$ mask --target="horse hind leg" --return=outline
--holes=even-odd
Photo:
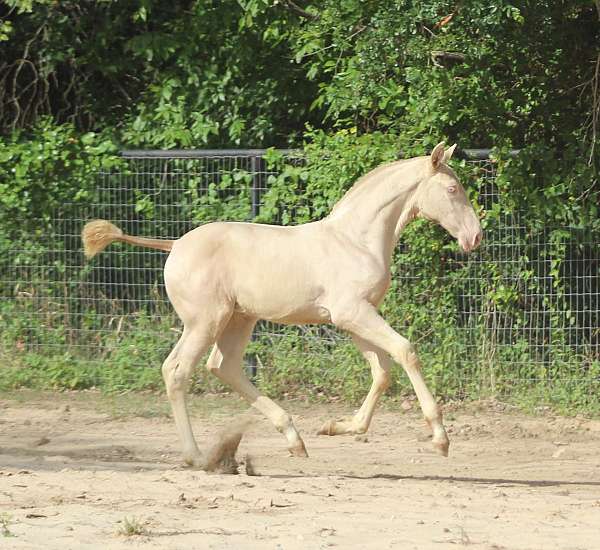
[[[201,468],[205,468],[205,458],[198,447],[194,437],[187,409],[186,396],[190,378],[194,368],[215,341],[217,336],[227,322],[230,314],[222,313],[213,318],[184,320],[184,328],[182,336],[163,364],[162,371],[168,398],[170,402],[176,426],[182,447],[183,459],[188,465]]]
[[[280,432],[284,434],[288,442],[288,450],[294,456],[308,457],[302,438],[298,433],[289,414],[269,398],[261,394],[244,373],[242,366],[244,351],[252,333],[256,320],[239,314],[234,314],[218,339],[209,357],[207,364],[207,369],[239,394],[256,409],[265,415]]]
[[[166,388],[167,395],[171,406],[182,449],[183,459],[186,464],[197,467],[201,467],[203,463],[203,457],[195,440],[187,410],[186,395],[190,377],[194,368],[211,343],[208,337],[204,336],[198,337],[195,330],[185,327],[182,336],[162,365],[162,373]]]

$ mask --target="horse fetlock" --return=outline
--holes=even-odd
[[[346,433],[357,435],[361,435],[367,432],[369,427],[370,422],[370,418],[361,411],[359,411],[356,415],[349,420],[345,422],[346,426]]]
[[[360,435],[365,434],[368,430],[368,424],[364,423],[359,423],[353,428],[351,433],[358,435]]]

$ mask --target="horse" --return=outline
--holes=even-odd
[[[326,435],[363,434],[368,430],[379,398],[389,385],[392,361],[401,364],[411,382],[432,435],[433,448],[443,456],[448,456],[449,442],[439,407],[426,385],[414,346],[385,321],[377,310],[390,285],[392,254],[404,227],[418,216],[442,225],[467,253],[479,246],[482,238],[481,224],[455,172],[447,165],[457,145],[447,148],[442,141],[427,155],[392,162],[378,167],[361,177],[322,220],[293,226],[278,226],[254,223],[214,222],[199,226],[173,241],[127,235],[107,220],[93,220],[81,230],[85,256],[91,258],[115,240],[169,252],[164,268],[165,287],[170,301],[183,324],[181,337],[162,365],[162,373],[186,464],[208,470],[206,455],[201,452],[194,437],[186,405],[187,386],[194,367],[213,346],[205,367],[266,417],[285,436],[291,456],[308,457],[304,443],[288,412],[259,391],[243,371],[243,354],[258,319],[287,324],[332,324],[349,334],[372,369],[372,385],[360,409],[352,418],[327,421],[317,433]]]

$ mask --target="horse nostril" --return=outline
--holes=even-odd
[[[482,233],[480,230],[474,237],[472,243],[472,247],[475,248],[481,243],[482,237]]]

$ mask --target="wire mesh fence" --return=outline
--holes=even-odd
[[[259,214],[278,170],[266,163],[262,151],[141,152],[129,151],[120,169],[98,174],[94,197],[86,204],[64,204],[52,219],[39,220],[37,227],[16,239],[11,256],[0,259],[0,289],[3,302],[1,361],[21,365],[24,379],[38,368],[63,377],[66,364],[71,370],[71,386],[102,385],[114,377],[114,386],[147,387],[155,383],[160,364],[182,331],[164,293],[162,272],[165,256],[162,252],[114,244],[92,262],[84,262],[79,235],[84,222],[95,217],[111,220],[129,234],[176,238],[200,224],[218,220],[253,221]],[[500,214],[487,224],[483,247],[466,257],[449,245],[425,256],[413,243],[401,241],[394,258],[394,282],[383,311],[395,327],[417,343],[426,366],[431,364],[438,388],[453,386],[453,395],[469,395],[521,383],[563,382],[567,388],[585,379],[585,391],[600,385],[599,273],[600,255],[597,237],[584,228],[528,227],[525,212]],[[333,370],[340,361],[355,361],[347,336],[328,326],[285,327],[262,321],[257,327],[246,361],[264,377],[281,363],[294,363],[304,372],[293,378],[316,376],[317,370]],[[468,162],[482,209],[489,210],[501,199],[495,184],[495,163],[482,157]],[[289,151],[288,162],[301,163],[302,159]],[[356,371],[348,368],[344,376],[356,376]]]

